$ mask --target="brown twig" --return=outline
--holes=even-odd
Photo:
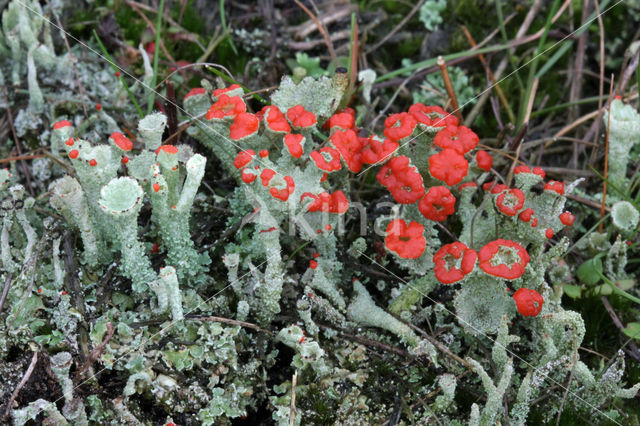
[[[44,154],[40,154],[38,155],[26,155],[14,157],[4,158],[6,159],[0,159],[0,164],[7,163],[15,161],[21,161],[25,160],[36,159],[45,157],[45,155]]]
[[[343,18],[358,10],[357,5],[349,5],[324,14],[317,19],[324,25],[327,25]],[[315,22],[305,21],[305,22],[295,27],[288,28],[289,30],[295,34],[294,38],[298,40],[302,40],[319,28]]]
[[[567,384],[564,389],[563,396],[561,402],[560,408],[559,408],[556,422],[556,426],[559,426],[560,424],[561,417],[566,400],[568,396],[572,380],[574,375],[575,365],[577,361],[578,351],[578,346],[576,341],[574,337],[574,346],[573,359],[570,372],[569,377]]]
[[[163,12],[163,19],[168,22],[173,26],[179,29],[183,33],[190,36],[184,39],[188,40],[196,44],[202,51],[206,50],[204,46],[200,43],[198,35],[187,30],[172,18],[171,13],[172,8],[166,8]],[[140,9],[156,14],[158,13],[157,6],[155,8],[151,6],[131,0],[126,0],[125,3],[132,7],[137,7]]]
[[[77,372],[73,380],[75,384],[76,383],[81,380],[84,375],[95,362],[101,357],[105,350],[108,343],[112,337],[114,333],[114,328],[111,322],[107,322],[106,325],[107,330],[107,334],[104,338],[103,341],[90,351],[84,363],[81,367]]]
[[[529,96],[528,103],[526,109],[524,118],[524,122],[527,123],[529,122],[530,118],[537,89],[539,82],[539,81],[538,77],[534,78],[531,90],[531,94]]]
[[[269,330],[264,329],[255,324],[243,321],[240,321],[222,317],[212,316],[185,315],[185,320],[192,320],[212,322],[217,322],[240,326],[245,328],[249,328],[265,333],[269,334],[273,334],[273,332]]]
[[[441,352],[457,362],[473,371],[474,369],[472,365],[468,362],[452,352],[443,344],[439,341],[420,328],[416,326],[409,322],[404,321],[399,318],[400,320],[423,336]]]
[[[351,59],[350,68],[349,83],[348,88],[346,94],[348,100],[351,101],[351,96],[355,95],[354,90],[356,84],[358,73],[359,40],[358,36],[359,34],[359,30],[357,22],[357,19],[353,19],[353,27],[351,30]]]
[[[155,37],[156,31],[156,27],[146,15],[140,10],[135,2],[127,2],[134,11],[143,19]],[[170,61],[173,66],[177,65],[177,62],[167,50],[162,37],[160,37],[159,42],[160,46],[156,46],[156,48],[160,47],[166,57]]]
[[[596,119],[596,125],[593,142],[597,145],[600,130],[603,101],[605,54],[605,50],[604,39],[605,33],[603,21],[599,9],[598,1],[596,0],[594,3],[596,10],[599,29],[599,49],[600,53],[599,64],[599,91],[598,110],[600,113]],[[595,148],[592,152],[592,160],[594,159],[593,156],[596,152]]]
[[[64,259],[65,273],[65,286],[68,290],[74,306],[80,315],[80,324],[78,334],[80,335],[79,344],[81,351],[80,353],[84,360],[89,354],[87,326],[85,319],[85,304],[83,290],[80,286],[76,260],[74,254],[74,242],[72,239],[73,233],[69,231],[64,233],[63,244],[65,255]]]
[[[601,296],[601,300],[605,308],[609,314],[613,322],[618,329],[622,332],[624,326],[609,302],[607,296]],[[633,341],[629,340],[629,347],[631,351],[631,355],[636,359],[636,361],[640,362],[640,351]]]
[[[438,56],[437,60],[437,64],[441,71],[446,90],[451,102],[454,113],[460,122],[464,121],[457,100],[448,72],[445,60],[442,56]]]
[[[298,371],[296,370],[293,375],[292,378],[291,399],[290,406],[290,417],[289,422],[290,426],[294,426],[295,424],[295,405],[296,395],[297,379]]]
[[[0,313],[2,312],[11,284],[12,275],[13,274],[9,273],[6,278],[1,297],[0,298]]]
[[[527,131],[529,126],[528,119],[524,121],[524,122],[515,138],[510,145],[516,145],[516,151],[511,166],[507,175],[506,181],[506,185],[510,187],[513,176],[514,171],[517,163],[518,163],[523,144],[522,141]],[[536,78],[534,81],[534,87],[537,87],[537,84],[535,84]],[[532,96],[530,99],[534,98]]]
[[[566,198],[571,199],[594,209],[598,210],[601,208],[601,204],[591,200],[585,198],[570,194],[566,194]],[[605,211],[610,212],[610,208],[608,206]]]
[[[179,15],[178,20],[177,22],[181,24],[184,14],[186,7],[188,3],[188,0],[182,0],[182,3]]]
[[[604,226],[604,221],[607,190],[608,165],[609,145],[610,119],[611,107],[609,107],[608,112],[607,125],[605,141],[605,156],[604,160],[603,183],[603,192],[601,208],[600,213],[600,219],[599,232],[603,234]],[[614,76],[612,75],[611,79],[609,99],[609,105],[611,104],[613,93],[613,82]]]
[[[27,370],[18,384],[16,388],[12,394],[7,404],[3,418],[4,420],[8,417],[13,404],[18,395],[20,391],[28,381],[37,363],[38,359],[38,352],[34,352],[32,357],[31,362]]]
[[[482,65],[485,69],[485,71],[489,77],[493,88],[496,92],[496,93],[507,113],[511,122],[515,123],[516,119],[514,114],[494,74],[491,69],[486,62],[483,54],[478,54],[477,56]],[[465,25],[461,26],[461,27],[471,47],[474,48],[478,45],[477,44]]]
[[[167,117],[168,129],[169,135],[176,134],[178,129],[177,112],[175,93],[173,81],[167,81],[166,88],[166,94],[165,109]],[[173,143],[179,143],[177,138]]]
[[[4,86],[3,94],[6,107],[7,115],[9,122],[10,127],[16,148],[18,152],[19,156],[22,156],[22,148],[15,128],[13,116],[10,105],[7,86]],[[35,194],[31,184],[31,176],[27,165],[24,160],[21,160],[21,165],[28,185],[27,186],[29,191],[35,198]]]
[[[295,2],[315,23],[318,29],[322,34],[330,54],[333,63],[337,68],[338,64],[337,57],[331,40],[326,29],[322,23],[311,10],[310,10],[303,4],[299,0],[295,0]]]
[[[67,33],[64,29],[61,21],[59,17],[54,8],[52,8],[49,0],[47,0],[47,3],[51,12],[56,20],[57,26],[61,31],[60,32],[62,38],[64,42],[71,60],[72,58],[73,69],[76,81],[78,85],[78,90],[80,95],[80,99],[84,114],[86,119],[89,117],[86,105],[84,101],[85,97],[84,88],[77,69],[77,59],[72,52],[70,45],[67,38]]]
[[[579,36],[578,40],[574,64],[574,72],[570,73],[573,78],[571,82],[569,101],[573,103],[580,98],[582,86],[582,71],[584,67],[584,58],[589,31],[585,31]],[[589,12],[589,6],[590,0],[583,0],[581,22],[581,26],[583,26],[587,19]],[[575,105],[569,109],[569,114],[570,120],[574,120],[577,116],[579,106]]]
[[[399,23],[378,42],[370,48],[366,50],[366,54],[376,51],[385,43],[401,28],[406,24],[421,7],[425,0],[420,0]]]
[[[546,148],[555,142],[557,138],[564,135],[576,127],[589,120],[595,117],[599,114],[599,111],[593,111],[579,118],[573,122],[564,127],[545,143],[544,147]]]

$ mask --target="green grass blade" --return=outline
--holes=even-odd
[[[431,58],[426,60],[414,63],[408,66],[397,69],[381,76],[376,79],[375,84],[392,78],[405,73],[411,72],[418,69],[435,66],[437,62],[437,58]],[[444,55],[443,57],[445,61],[449,61],[460,58],[474,56],[481,54],[495,52],[507,49],[512,46],[509,44],[502,44],[478,49],[470,49],[465,51]]]
[[[538,45],[535,50],[533,59],[528,63],[529,71],[526,88],[521,97],[521,100],[516,128],[520,128],[522,125],[525,117],[527,105],[528,105],[536,75],[537,67],[551,26],[553,17],[560,5],[560,0],[554,0],[552,7],[547,16],[543,33],[538,42]]]
[[[155,42],[155,46],[153,64],[153,76],[149,95],[149,99],[147,107],[147,114],[151,113],[153,109],[155,98],[155,90],[157,79],[159,54],[160,50],[159,46],[162,29],[162,20],[164,8],[164,0],[160,0],[157,17],[156,27]]]
[[[219,4],[221,23],[222,28],[223,32],[227,32],[227,28],[225,12],[225,0],[220,0]],[[230,46],[232,49],[235,55],[238,55],[238,52],[230,36],[228,39],[229,41]]]
[[[506,30],[505,26],[501,0],[496,0],[496,9],[500,31],[504,43],[507,43],[509,40],[507,36]],[[511,49],[508,49],[507,52],[508,59],[513,69],[517,71],[517,64],[515,59],[511,52]],[[515,76],[519,87],[521,91],[524,90],[524,84],[519,74],[515,71]]]
[[[552,56],[540,69],[537,73],[535,77],[539,79],[543,77],[564,55],[573,45],[573,41],[569,40],[562,43],[561,47],[555,52]]]
[[[93,30],[94,37],[95,37],[104,57],[105,57],[111,66],[114,71],[114,73],[119,71],[118,67],[115,63],[106,49],[96,31],[97,30]],[[140,117],[143,118],[144,114],[142,110],[137,102],[123,76],[121,74],[119,78],[122,85],[125,89],[130,99],[137,111]]]
[[[214,67],[207,66],[206,68],[211,72],[220,77],[226,81],[232,84],[236,84],[240,86],[245,92],[251,92],[251,90],[237,81],[220,71]],[[256,94],[252,94],[253,98],[265,104],[268,104],[268,101],[264,98]]]

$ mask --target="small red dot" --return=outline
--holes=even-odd
[[[545,231],[545,235],[547,239],[549,239],[553,238],[554,234],[553,230],[551,228],[547,228]]]
[[[65,143],[67,146],[72,146],[74,145],[74,141],[73,138],[70,137]]]
[[[157,253],[159,251],[159,247],[158,243],[154,243],[151,250],[152,253]]]
[[[69,152],[69,157],[72,159],[76,159],[78,157],[79,153],[79,151],[74,149]]]
[[[321,255],[320,254],[316,252],[317,253],[313,253],[313,257],[316,258],[317,258]]]
[[[91,159],[89,162],[90,166],[94,167],[95,166],[97,165],[97,161],[95,159]]]
[[[38,291],[38,293],[42,293],[42,288],[39,288]]]
[[[259,151],[259,156],[263,158],[269,155],[269,151],[265,149],[266,150],[263,150]]]
[[[97,103],[95,107],[97,111],[100,111],[102,107],[100,103]]]
[[[318,265],[318,262],[314,260],[311,260],[309,263],[310,268],[312,269],[316,269]]]
[[[325,230],[330,231],[332,229],[332,225],[328,224],[325,226]]]
[[[116,71],[115,74],[116,77],[120,77],[121,76],[121,72],[120,71]]]
[[[161,188],[160,184],[156,183],[154,183],[153,186],[153,188],[155,192],[159,192],[159,191]]]
[[[121,160],[122,164],[127,164],[129,160],[130,159],[126,156],[123,156]]]

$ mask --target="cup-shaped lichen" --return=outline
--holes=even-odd
[[[122,268],[125,276],[131,278],[133,290],[140,292],[147,288],[147,284],[156,279],[156,275],[153,271],[149,260],[145,253],[142,245],[138,239],[137,217],[141,207],[144,193],[142,188],[134,179],[127,177],[114,178],[101,189],[99,205],[110,220],[112,228],[111,237],[119,243],[122,254]]]
[[[65,219],[79,229],[85,250],[84,257],[86,262],[92,266],[96,265],[103,249],[102,241],[100,241],[94,230],[94,225],[91,220],[82,188],[78,181],[74,177],[66,176],[57,180],[50,185],[50,190],[52,193],[50,200],[50,204],[65,217]]]
[[[626,233],[634,230],[637,226],[640,219],[640,214],[636,208],[630,203],[626,201],[619,201],[614,204],[611,211],[612,218],[614,226],[619,230]]]
[[[168,266],[160,269],[159,280],[160,285],[168,300],[168,306],[170,309],[173,320],[175,321],[183,319],[182,298],[178,284],[178,280],[175,268]]]
[[[138,122],[138,130],[147,149],[151,150],[155,150],[161,146],[162,142],[162,137],[167,121],[167,117],[163,114],[158,112],[148,115]]]
[[[204,174],[206,158],[196,153],[186,163],[187,175],[179,192],[177,182],[171,185],[165,175],[173,173],[172,167],[153,166],[153,176],[149,192],[152,205],[154,218],[157,222],[161,230],[162,237],[168,252],[167,263],[176,267],[181,279],[185,277],[193,278],[197,276],[201,269],[200,256],[195,249],[190,232],[189,221],[191,208],[199,186]]]
[[[605,123],[609,128],[609,153],[608,157],[609,165],[609,182],[618,187],[622,187],[624,184],[629,156],[630,151],[640,138],[640,116],[632,106],[625,104],[619,99],[615,99],[611,104],[609,113],[602,114]]]

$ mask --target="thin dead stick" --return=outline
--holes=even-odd
[[[584,31],[578,38],[575,60],[573,68],[576,70],[568,75],[572,76],[569,101],[575,104],[568,110],[569,112],[570,121],[576,118],[578,113],[578,107],[575,103],[576,100],[580,99],[581,95],[585,52],[589,31]],[[580,26],[584,25],[588,17],[589,11],[589,4],[590,0],[583,0]],[[573,151],[577,153],[577,149]]]
[[[183,39],[195,43],[202,51],[206,51],[205,47],[200,43],[198,35],[189,31],[183,27],[171,17],[171,9],[166,7],[163,13],[163,19],[170,23],[174,27],[178,29],[183,33],[189,36],[189,37]],[[143,10],[156,14],[158,13],[157,7],[155,8],[151,6],[131,0],[126,0],[126,4],[130,6],[135,6]]]
[[[460,122],[464,122],[457,100],[448,72],[445,60],[442,56],[438,56],[437,60],[437,64],[440,68],[447,93],[449,97],[456,116]]]
[[[568,396],[570,386],[574,375],[575,365],[577,361],[578,349],[576,341],[574,337],[574,348],[573,359],[570,372],[568,381],[566,386],[558,413],[557,417],[556,426],[559,426],[560,424],[561,417],[566,400]]]
[[[262,328],[252,323],[230,319],[222,317],[212,316],[206,316],[186,315],[185,318],[187,320],[195,320],[213,322],[219,322],[228,324],[233,325],[237,325],[245,328],[249,328],[269,334],[274,334],[270,331]]]
[[[9,415],[12,406],[20,391],[28,381],[37,363],[38,359],[38,352],[34,352],[32,357],[31,362],[27,370],[21,380],[12,394],[11,397],[7,403],[6,409],[3,418],[6,419]]]
[[[531,95],[529,97],[529,101],[527,105],[526,114],[525,112],[524,122],[528,123],[529,122],[533,106],[534,100],[536,94],[539,81],[540,80],[536,77],[533,82],[531,91]]]
[[[510,167],[506,180],[506,185],[510,186],[518,158],[519,159],[523,144],[522,141],[529,127],[529,122],[538,85],[539,80],[536,76],[533,81],[531,91],[526,109],[523,123],[517,135],[512,144],[517,144],[515,158]]]
[[[318,20],[324,25],[328,25],[345,17],[358,10],[357,5],[352,5],[346,6],[345,7],[328,12],[319,17]],[[288,28],[288,30],[295,34],[294,38],[298,40],[303,40],[313,32],[318,29],[316,24],[313,22],[306,21],[298,26]]]
[[[608,112],[607,125],[605,141],[605,148],[603,189],[602,204],[601,203],[599,232],[603,234],[604,226],[605,206],[606,202],[607,190],[608,165],[609,145],[610,119],[611,107],[609,107]],[[609,99],[608,103],[611,104],[613,93],[613,88],[614,76],[612,73],[611,79]]]
[[[4,284],[2,295],[0,298],[0,313],[2,312],[10,287],[11,283],[12,275],[13,274],[9,273],[5,281],[5,286]]]
[[[6,107],[7,115],[9,121],[10,127],[16,148],[18,151],[19,156],[22,156],[22,151],[21,144],[18,138],[14,123],[14,120],[10,105],[8,93],[8,87],[4,86],[3,94]],[[21,165],[28,184],[27,186],[31,194],[31,195],[35,197],[35,194],[31,184],[31,179],[30,175],[29,170],[24,160],[21,160]]]
[[[0,159],[0,164],[7,163],[15,161],[20,161],[25,160],[36,159],[45,157],[45,155],[44,154],[40,154],[38,155],[26,155],[14,157],[4,158],[6,159]]]
[[[478,54],[477,56],[489,77],[493,88],[504,107],[508,115],[511,122],[515,124],[515,116],[508,102],[491,69],[486,62],[483,54]],[[468,30],[465,26],[461,26],[462,29],[471,47],[474,48],[478,45],[477,44]]]
[[[520,153],[522,149],[524,136],[525,136],[529,126],[528,120],[525,120],[518,133],[512,143],[517,145],[516,151],[514,157],[506,179],[506,185],[510,187],[514,172],[516,165],[519,161]],[[537,83],[536,85],[534,81],[534,88],[537,88]],[[531,92],[534,94],[535,90]]]
[[[365,53],[368,54],[377,50],[385,43],[401,28],[406,24],[421,7],[426,0],[420,0],[409,12],[386,36],[377,43],[368,49]]]
[[[596,10],[599,29],[599,49],[600,53],[599,74],[599,91],[598,110],[602,114],[603,97],[605,56],[604,36],[605,36],[603,23],[599,7],[598,0],[594,0],[594,3]],[[594,136],[594,143],[597,144],[600,130],[600,120],[601,116],[600,114],[596,120],[596,126]],[[594,154],[595,150],[593,150]]]
[[[55,10],[51,5],[49,0],[46,0],[49,8],[57,22],[58,28],[62,29],[60,32],[70,57],[72,61],[75,78],[78,84],[78,88],[80,96],[81,103],[85,117],[85,119],[89,117],[86,105],[84,101],[85,97],[84,92],[84,88],[77,69],[77,58],[72,52],[70,45],[67,38],[66,31],[63,30],[63,27],[59,17]]]
[[[299,0],[295,0],[295,2],[300,8],[304,10],[311,19],[315,22],[318,29],[322,34],[330,54],[333,63],[337,68],[338,64],[337,57],[332,43],[327,31],[323,24],[318,19],[311,10],[310,10],[303,4]]]
[[[111,322],[107,322],[106,325],[107,330],[107,334],[104,338],[102,342],[95,347],[88,355],[86,360],[82,366],[77,372],[74,378],[74,383],[82,379],[85,373],[91,368],[92,364],[100,358],[104,352],[108,343],[112,337],[114,333],[114,328]]]
[[[613,322],[620,332],[623,332],[624,326],[617,315],[615,311],[609,302],[607,296],[601,296],[601,300],[605,308],[609,314]],[[633,355],[636,360],[640,361],[640,352],[637,347],[633,341],[629,341],[629,346]]]
[[[293,375],[292,378],[291,400],[290,407],[290,418],[289,422],[290,426],[294,426],[295,422],[295,403],[296,395],[297,379],[298,371],[296,370]]]
[[[564,135],[576,127],[589,120],[599,115],[599,111],[592,111],[592,112],[581,117],[572,123],[571,123],[564,127],[545,143],[544,147],[546,148],[555,142],[557,138]]]
[[[600,203],[581,197],[569,194],[568,195],[567,193],[566,198],[571,199],[594,209],[599,210],[601,206]],[[610,213],[610,209],[608,206],[605,210]]]
[[[359,42],[359,30],[357,22],[357,19],[353,19],[352,37],[351,44],[351,58],[350,69],[349,82],[347,94],[348,97],[351,97],[355,95],[354,90],[356,84],[358,73]],[[350,103],[351,99],[347,98]]]
[[[146,15],[132,2],[128,2],[131,8],[143,19],[154,36],[155,38],[156,31],[156,27]],[[176,61],[167,50],[162,38],[162,36],[159,40],[160,47],[167,59],[168,58],[172,65],[176,65],[177,63]]]
[[[159,87],[167,81],[168,81],[170,77],[179,72],[190,68],[195,67],[201,66],[208,67],[210,66],[219,68],[226,72],[226,73],[231,79],[233,76],[228,69],[221,65],[215,63],[207,62],[201,62],[199,61],[182,66],[176,67],[176,69],[166,76],[167,77],[155,86],[154,90],[158,90]]]
[[[468,362],[455,354],[449,350],[446,346],[436,339],[420,328],[408,322],[402,321],[407,325],[415,330],[420,334],[426,338],[431,343],[440,351],[454,360],[473,371],[475,370],[472,365]]]
[[[592,353],[590,354],[596,355],[602,358],[607,361],[610,359],[610,358],[600,353],[593,350],[589,349],[585,347],[580,346],[579,349],[585,352]]]

